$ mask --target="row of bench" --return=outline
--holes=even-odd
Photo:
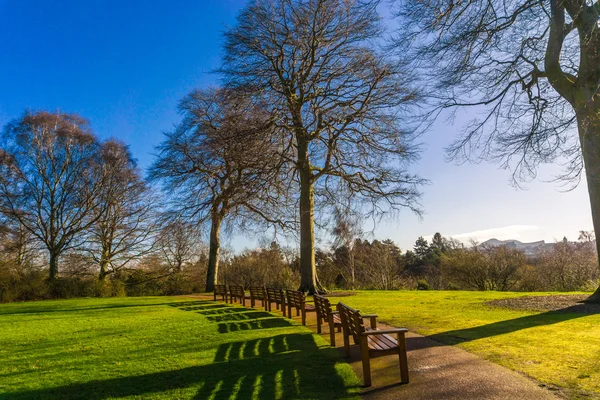
[[[292,290],[287,290],[264,287],[250,287],[247,295],[243,286],[231,285],[215,285],[213,296],[215,301],[220,297],[224,301],[228,303],[238,302],[246,307],[246,300],[250,300],[250,304],[253,309],[259,300],[266,311],[272,311],[272,304],[275,304],[277,310],[281,309],[284,316],[292,317],[292,309],[294,308],[296,312],[296,316],[302,316],[302,325],[306,325],[306,312],[316,312],[315,306],[311,304],[307,304],[305,295],[301,292]]]
[[[222,300],[232,303],[236,301],[245,306],[248,298],[253,308],[259,300],[266,311],[271,311],[272,303],[276,304],[276,309],[281,309],[284,316],[292,318],[292,307],[296,310],[296,316],[301,316],[302,324],[306,326],[306,316],[308,312],[316,312],[317,326],[317,332],[322,334],[322,325],[328,323],[331,346],[336,347],[335,331],[342,332],[345,356],[350,356],[350,337],[355,344],[359,346],[362,360],[364,381],[365,386],[371,386],[370,359],[374,357],[386,355],[398,355],[399,359],[400,374],[402,383],[409,383],[406,343],[405,335],[408,329],[400,328],[381,330],[377,328],[377,314],[363,314],[339,301],[334,311],[329,298],[318,295],[314,295],[314,305],[307,302],[305,294],[299,291],[260,287],[250,287],[248,296],[242,286],[227,285],[215,285],[214,299],[221,295]],[[369,320],[369,325],[365,326],[364,320]]]

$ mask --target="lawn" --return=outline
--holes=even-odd
[[[203,301],[178,298],[148,298],[86,299],[0,305],[0,399],[204,399],[357,399],[359,381],[349,365],[342,362],[337,351],[329,348],[325,341],[300,325],[270,313]]]
[[[544,293],[462,292],[458,291],[398,291],[394,292],[364,291],[355,296],[334,298],[358,309],[365,313],[377,313],[382,321],[398,327],[406,327],[420,334],[429,335],[440,342],[456,345],[494,362],[526,374],[551,387],[560,388],[567,397],[578,398],[584,396],[600,397],[600,314],[586,314],[578,312],[558,311],[541,312],[517,310],[497,307],[483,304],[490,300],[514,297],[550,294]]]

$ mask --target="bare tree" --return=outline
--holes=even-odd
[[[217,282],[221,232],[222,224],[228,216],[230,221],[244,221],[257,216],[268,222],[281,222],[276,213],[282,200],[285,196],[285,192],[276,188],[282,163],[273,148],[281,146],[268,131],[273,129],[272,119],[257,102],[241,90],[196,90],[183,99],[179,107],[184,119],[158,148],[159,154],[151,170],[150,177],[155,180],[162,180],[165,191],[170,194],[170,208],[179,218],[203,224],[210,224],[209,255],[206,290],[211,291]]]
[[[477,107],[483,113],[468,125],[459,139],[449,150],[451,156],[458,159],[489,158],[502,162],[505,167],[513,167],[515,181],[535,177],[538,164],[556,161],[562,162],[567,169],[557,179],[578,183],[585,169],[595,231],[600,230],[600,97],[598,93],[600,82],[600,3],[596,0],[501,0],[458,2],[454,1],[410,0],[403,3],[400,14],[404,29],[398,41],[403,54],[408,55],[430,83],[441,108]],[[590,300],[600,300],[600,290]],[[600,238],[596,238],[596,246],[600,249]]]
[[[161,230],[157,239],[157,249],[168,266],[168,271],[177,273],[181,272],[188,266],[197,261],[202,253],[202,245],[199,239],[199,234],[195,228],[190,223],[186,223],[180,220],[170,220]]]
[[[91,225],[88,250],[94,262],[99,268],[98,280],[104,281],[107,276],[116,272],[129,265],[152,250],[153,240],[152,235],[155,230],[155,208],[153,204],[154,197],[142,178],[134,160],[127,146],[117,140],[110,140],[103,143],[100,150],[106,177],[104,185],[98,200],[100,205],[95,211],[98,215],[95,223]]]
[[[5,127],[1,142],[0,163],[0,212],[17,223],[42,243],[48,252],[50,281],[57,277],[59,258],[63,252],[79,245],[83,239],[83,233],[101,217],[102,213],[97,213],[98,201],[104,182],[104,175],[99,150],[100,144],[89,128],[88,122],[75,114],[41,112],[26,113],[19,119],[11,122]]]
[[[376,48],[383,28],[376,9],[378,1],[358,0],[254,0],[238,15],[237,26],[226,32],[224,64],[221,70],[229,86],[251,85],[268,97],[270,109],[278,116],[276,121],[287,133],[285,150],[292,149],[290,158],[299,187],[301,282],[300,290],[312,292],[318,289],[315,262],[315,197],[318,206],[337,203],[342,193],[363,206],[365,213],[379,215],[385,211],[406,206],[416,210],[417,186],[422,180],[405,172],[404,165],[416,155],[408,140],[409,126],[404,114],[417,97],[407,84],[409,77]]]

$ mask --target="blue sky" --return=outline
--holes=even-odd
[[[110,0],[60,1],[0,0],[0,126],[18,116],[26,109],[43,109],[75,112],[89,119],[95,132],[102,137],[117,137],[128,143],[143,169],[150,164],[154,147],[162,140],[162,132],[170,129],[179,119],[175,109],[178,100],[193,88],[217,83],[217,77],[209,72],[219,65],[222,30],[233,24],[236,13],[245,4],[242,0],[166,1],[122,1]],[[555,166],[542,167],[541,180],[526,185],[527,190],[516,190],[509,185],[510,173],[490,164],[456,166],[445,162],[443,149],[459,131],[460,123],[449,125],[440,120],[422,139],[426,149],[414,170],[432,182],[425,188],[422,201],[425,212],[422,221],[407,211],[380,224],[375,231],[375,237],[393,239],[404,249],[410,248],[419,235],[429,236],[437,231],[463,239],[512,238],[526,241],[559,239],[565,236],[575,240],[579,229],[592,230],[591,216],[585,184],[568,193],[562,193],[560,187],[540,181],[549,179],[559,171]],[[229,243],[236,249],[254,244],[246,238],[233,238]],[[320,244],[327,245],[326,237]]]

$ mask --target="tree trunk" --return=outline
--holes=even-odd
[[[317,290],[316,268],[314,242],[314,190],[308,152],[308,143],[303,139],[298,139],[298,171],[300,179],[300,259],[301,281],[299,290],[313,295]]]
[[[108,275],[107,270],[108,262],[109,261],[104,258],[100,260],[100,270],[98,278],[100,282],[104,282],[107,275]]]
[[[351,289],[354,290],[355,288],[355,264],[354,249],[350,250],[350,246],[348,246],[349,252],[350,263],[351,273]]]
[[[582,116],[578,115],[578,121],[579,135],[582,151],[590,200],[591,210],[594,230],[596,234],[596,245],[598,254],[600,255],[600,115],[600,111],[592,107],[592,111],[584,113]],[[600,303],[600,288],[598,288],[593,295],[586,299],[586,302]]]
[[[56,252],[51,250],[49,256],[49,279],[50,281],[54,281],[58,276],[58,256]]]
[[[218,212],[213,212],[211,217],[212,219],[210,236],[209,253],[206,287],[206,292],[213,292],[215,284],[217,284],[220,246],[220,233],[222,220],[222,216]]]

